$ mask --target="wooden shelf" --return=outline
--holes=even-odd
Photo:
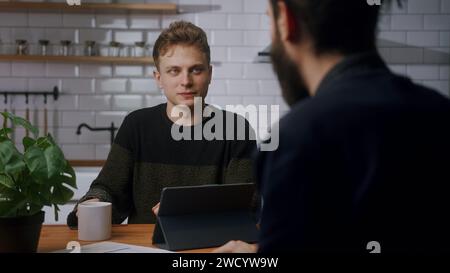
[[[73,167],[102,167],[105,163],[106,160],[68,160],[70,165]]]
[[[82,0],[80,6],[71,6],[66,3],[47,3],[25,2],[0,2],[0,12],[5,10],[10,11],[26,10],[31,11],[54,12],[85,12],[108,13],[165,13],[172,14],[177,13],[177,5],[172,3],[149,3],[145,4],[139,3],[133,3],[129,4],[123,3],[112,4],[102,3],[86,3]]]
[[[113,57],[91,56],[51,56],[29,55],[0,55],[0,61],[10,61],[33,62],[52,62],[75,63],[87,63],[110,64],[126,64],[145,65],[154,64],[152,57]]]

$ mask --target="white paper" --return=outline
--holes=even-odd
[[[102,242],[86,245],[81,246],[80,253],[171,253],[173,252],[162,249],[150,247],[146,247],[134,245],[106,241]],[[71,250],[64,249],[62,250],[55,251],[51,253],[69,253],[73,251]]]

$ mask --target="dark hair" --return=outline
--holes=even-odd
[[[177,21],[170,24],[168,28],[163,30],[157,39],[154,45],[153,50],[153,58],[157,69],[159,69],[159,57],[165,54],[170,47],[174,45],[191,45],[195,46],[202,52],[206,55],[207,61],[209,65],[210,61],[210,48],[207,40],[207,36],[205,32],[200,28],[189,22],[183,21]]]
[[[273,11],[276,19],[278,15],[278,10],[277,1],[284,1],[287,7],[296,19],[297,26],[301,27],[301,31],[305,31],[313,40],[315,51],[318,55],[328,52],[335,52],[347,54],[365,51],[375,49],[376,45],[376,31],[380,7],[375,5],[370,5],[364,0],[271,0]]]

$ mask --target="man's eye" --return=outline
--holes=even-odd
[[[177,75],[179,71],[175,69],[172,69],[167,72],[172,75]]]
[[[192,73],[197,74],[199,74],[203,72],[203,69],[201,68],[194,68],[192,71]]]

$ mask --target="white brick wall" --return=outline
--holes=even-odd
[[[268,0],[170,0],[189,12],[175,15],[78,14],[60,13],[0,12],[0,41],[10,44],[20,37],[36,43],[40,39],[49,39],[52,44],[59,44],[60,40],[68,39],[81,44],[88,40],[94,40],[103,46],[113,39],[130,44],[143,39],[152,45],[159,34],[161,27],[167,27],[172,21],[181,19],[190,21],[205,28],[211,45],[213,65],[213,78],[207,101],[224,107],[228,104],[279,104],[282,114],[289,111],[280,94],[281,90],[270,64],[255,62],[257,52],[270,45],[269,20],[265,13]],[[109,150],[109,136],[107,132],[93,133],[83,129],[82,136],[75,135],[76,127],[84,122],[92,126],[107,127],[112,121],[118,127],[129,112],[139,108],[153,106],[166,101],[151,75],[154,68],[150,66],[0,62],[0,89],[11,91],[50,91],[55,84],[64,92],[57,102],[48,97],[48,126],[68,157],[72,159],[105,159]],[[394,6],[389,10],[384,10],[379,23],[379,49],[393,71],[411,77],[416,81],[436,89],[443,94],[449,95],[450,35],[450,0],[407,0],[402,9]],[[43,126],[43,98],[31,98],[28,106],[32,110],[32,120]],[[23,97],[9,98],[6,106],[0,98],[0,107],[14,109],[17,114],[24,115],[27,106]],[[134,2],[160,2],[155,0],[134,0]],[[114,0],[90,0],[90,2],[109,2]],[[23,132],[18,132],[16,136],[18,141]]]

